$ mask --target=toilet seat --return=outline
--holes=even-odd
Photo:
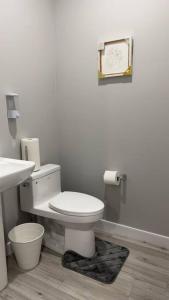
[[[86,216],[95,215],[101,212],[103,212],[104,208],[104,203],[95,197],[86,194],[74,192],[63,192],[52,198],[49,202],[49,207],[54,210],[58,212],[66,215],[79,216]]]

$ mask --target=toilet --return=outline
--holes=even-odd
[[[94,227],[95,223],[103,217],[104,203],[95,197],[86,194],[69,191],[61,192],[61,185],[60,172],[61,168],[59,165],[51,164],[41,166],[40,170],[32,173],[31,177],[20,185],[20,194],[21,210],[27,212],[44,217],[54,219],[65,227],[65,237],[64,250],[72,250],[85,257],[92,257],[95,253],[95,242]]]

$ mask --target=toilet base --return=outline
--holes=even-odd
[[[93,230],[85,230],[87,231],[78,230],[70,228],[65,228],[65,243],[64,247],[65,251],[70,250],[72,250],[77,253],[85,257],[92,257],[95,253],[95,236]]]

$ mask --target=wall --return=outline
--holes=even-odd
[[[106,203],[105,219],[114,221],[134,227],[169,236],[168,214],[169,208],[168,193],[169,171],[169,91],[168,87],[169,51],[168,34],[167,29],[169,25],[168,13],[169,4],[167,0],[148,1],[144,0],[137,1],[133,0],[108,0],[104,1],[98,0],[56,0],[56,31],[57,51],[56,55],[57,85],[57,108],[59,112],[60,140],[60,159],[62,167],[63,183],[63,189],[85,192],[100,197]],[[106,39],[110,39],[118,34],[125,35],[131,34],[134,38],[134,73],[132,79],[111,79],[98,82],[97,77],[97,42]],[[105,191],[102,176],[105,169],[117,169],[126,173],[128,177],[124,194],[117,188],[108,189]]]
[[[54,8],[55,0],[0,0],[0,85],[0,156],[19,158],[20,156],[19,141],[20,137],[40,137],[41,159],[42,163],[51,162],[57,162],[58,152],[56,117],[57,111],[54,110],[56,98],[55,89],[55,52],[54,35],[55,31],[54,20]],[[16,224],[26,217],[20,214],[18,208],[17,192],[15,188],[4,194],[4,206],[5,228],[6,233]],[[17,107],[21,114],[21,118],[15,123],[8,123],[6,115],[6,103],[5,92],[18,92],[20,96],[16,103]]]
[[[166,235],[169,235],[168,217],[169,203],[168,199],[169,163],[168,155],[169,151],[169,110],[168,69],[169,65],[167,31],[169,25],[168,16],[169,4],[167,0],[148,1],[120,0],[93,1],[85,0],[11,0],[0,0],[0,7],[0,155],[19,158],[19,139],[23,136],[40,136],[41,157],[42,163],[51,162],[59,162],[59,152],[62,169],[63,189],[74,190],[88,193],[100,197],[106,203],[105,219]],[[111,79],[99,83],[97,79],[97,44],[99,40],[109,39],[119,34],[124,35],[132,34],[134,38],[134,73],[132,79]],[[6,232],[24,217],[19,214],[16,188],[7,192],[4,197],[5,228]],[[118,169],[126,173],[128,177],[124,193],[117,188],[105,189],[102,179],[102,175],[105,169]],[[17,104],[21,113],[21,117],[15,129],[15,124],[8,123],[6,116],[6,107],[4,94],[8,91],[17,91],[20,95]],[[55,87],[55,74],[57,78]],[[60,137],[58,142],[58,130]]]

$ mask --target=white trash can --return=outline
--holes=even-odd
[[[39,262],[40,255],[43,236],[44,236],[44,228],[42,225],[35,223],[25,223],[15,227],[9,232],[8,237],[11,242],[11,245],[13,250],[19,267],[24,270],[30,270],[34,268]]]

